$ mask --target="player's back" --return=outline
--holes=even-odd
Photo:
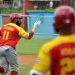
[[[49,69],[51,74],[52,75],[75,75],[75,35],[70,35],[72,36],[60,36],[51,41],[50,41],[44,45],[42,47],[40,50],[40,52],[37,60],[36,61],[36,62],[33,67],[33,69],[35,69],[41,72],[42,72],[46,73]]]
[[[18,36],[19,32],[18,29],[16,28],[18,28],[15,24],[9,23],[9,24],[2,26],[1,31],[1,37],[0,42],[0,46],[7,45],[14,47],[15,47],[16,44],[20,38],[19,34]]]
[[[50,50],[49,52],[51,60],[51,66],[50,64],[51,71],[51,75],[75,75],[75,35],[71,35],[73,36],[62,36],[55,39],[54,42],[51,43],[53,46]]]

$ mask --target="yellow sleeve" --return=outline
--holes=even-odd
[[[29,33],[24,30],[24,29],[20,27],[18,30],[19,30],[19,36],[23,37],[24,38],[28,38],[29,34]]]
[[[51,62],[50,60],[49,49],[50,46],[47,44],[45,45],[41,48],[37,59],[36,60],[35,64],[33,65],[33,69],[37,70],[38,71],[46,73],[49,69]]]
[[[1,26],[0,28],[0,37],[1,35]]]
[[[8,23],[10,24],[6,24],[14,27],[18,30],[19,33],[18,34],[20,37],[27,38],[29,37],[29,33],[25,31],[22,27],[20,27],[13,23]]]
[[[1,26],[0,29],[1,31]]]

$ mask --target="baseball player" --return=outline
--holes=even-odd
[[[49,70],[50,74],[51,75],[75,75],[75,13],[74,9],[68,6],[58,6],[60,7],[56,8],[54,18],[54,23],[53,25],[56,32],[57,33],[60,35],[58,36],[54,39],[51,41],[50,41],[44,45],[42,47],[40,50],[40,51],[35,63],[34,64],[31,71],[30,70],[30,75],[45,75]]]
[[[0,73],[2,74],[6,74],[9,70],[9,65],[11,69],[10,75],[17,75],[18,73],[18,64],[16,50],[16,45],[20,39],[21,37],[27,39],[31,39],[33,36],[35,31],[40,24],[42,22],[38,21],[35,22],[31,32],[26,32],[21,26],[20,28],[22,21],[22,16],[16,13],[14,13],[10,15],[10,22],[12,22],[2,26],[0,30],[0,37],[1,35],[0,42]]]

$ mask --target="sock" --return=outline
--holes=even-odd
[[[17,72],[15,71],[11,71],[10,75],[17,75]]]
[[[0,67],[0,73],[3,73],[4,71],[4,69],[1,65]]]

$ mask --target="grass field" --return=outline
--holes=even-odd
[[[34,38],[30,40],[21,39],[17,45],[17,50],[18,54],[37,54],[40,47],[45,43],[50,40],[52,39],[49,38]]]
[[[17,53],[20,54],[29,54],[34,55],[32,54],[37,55],[39,51],[39,49],[42,45],[48,41],[52,40],[49,38],[32,38],[31,40],[21,39],[17,45]],[[19,65],[19,74],[17,75],[29,75],[29,72],[31,68],[31,66],[25,65]],[[9,74],[10,73],[6,74],[9,75]],[[47,75],[48,75],[48,74],[47,73]]]
[[[17,53],[20,54],[34,54],[34,55],[38,54],[39,50],[40,47],[45,43],[50,40],[52,39],[49,38],[32,38],[31,40],[21,39],[17,45]],[[20,65],[19,71],[19,75],[28,75],[29,72],[31,68],[31,66],[23,65],[24,66]]]
[[[28,66],[21,65],[19,68],[19,70],[18,75],[29,75],[29,71],[32,69],[30,68],[32,67]],[[45,74],[48,75],[49,75],[49,73]],[[10,75],[8,74],[10,73],[6,74],[6,75]]]

